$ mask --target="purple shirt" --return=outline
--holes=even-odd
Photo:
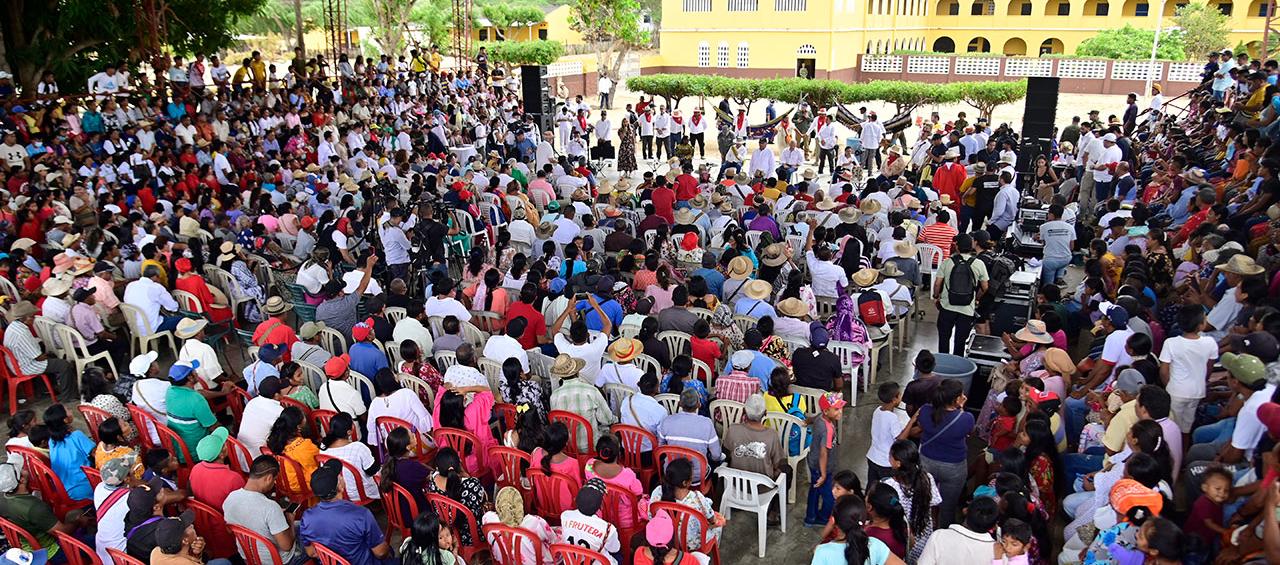
[[[94,344],[99,340],[98,335],[104,329],[99,315],[92,307],[80,301],[71,309],[70,316],[71,325],[83,336],[86,346]]]
[[[766,216],[758,216],[749,223],[749,230],[769,232],[777,242],[781,237],[777,222],[773,218]]]
[[[1183,439],[1181,431],[1175,422],[1168,417],[1156,421],[1162,428],[1164,440],[1167,444],[1171,454],[1173,469],[1181,469]]]

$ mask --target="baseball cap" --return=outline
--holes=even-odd
[[[663,510],[658,510],[646,526],[645,531],[646,540],[650,546],[658,548],[665,548],[669,546],[674,534],[674,526],[673,521],[667,511]]]
[[[131,375],[142,376],[146,375],[152,365],[158,358],[159,354],[155,351],[151,351],[137,356],[132,359],[129,364],[129,372]]]
[[[576,499],[576,504],[577,508],[580,512],[589,516],[595,515],[599,510],[603,502],[607,489],[606,485],[603,480],[597,477],[594,477],[587,481],[578,492]]]
[[[338,489],[338,484],[341,479],[342,467],[340,462],[335,459],[325,461],[318,469],[312,473],[310,481],[313,493],[318,497],[322,499],[330,499],[337,495]]]
[[[1242,335],[1234,335],[1229,338],[1234,349],[1240,353],[1246,353],[1258,357],[1264,364],[1273,362],[1280,358],[1280,344],[1273,335],[1265,331],[1260,331]]]
[[[596,289],[596,294],[600,294],[602,295],[610,293],[613,289],[614,281],[610,276],[606,275],[601,277],[597,280]]]
[[[136,455],[131,454],[113,458],[105,462],[102,466],[100,470],[102,482],[108,486],[118,486],[124,483],[137,461]]]
[[[47,549],[42,549],[29,551],[19,548],[11,548],[0,555],[0,565],[44,565],[48,560]]]
[[[754,356],[752,352],[743,350],[732,353],[730,360],[733,368],[744,369],[748,369],[754,360]]]
[[[1116,389],[1124,392],[1128,394],[1137,394],[1142,386],[1146,384],[1146,378],[1137,369],[1127,368],[1119,372],[1116,381]]]
[[[349,367],[350,357],[347,353],[330,358],[324,365],[324,371],[327,376],[334,377],[343,375]]]
[[[1266,371],[1264,363],[1256,356],[1249,354],[1223,353],[1220,359],[1222,366],[1227,369],[1232,377],[1246,384],[1253,384],[1265,378]]]
[[[285,346],[282,344],[267,344],[259,348],[258,353],[258,357],[263,363],[273,364],[282,357],[285,351]]]
[[[833,393],[824,393],[819,399],[819,407],[822,412],[830,409],[840,409],[847,405],[847,403],[839,394]]]
[[[303,339],[311,339],[326,327],[325,322],[313,321],[315,322],[310,321],[303,324],[298,331],[298,336]]]
[[[810,344],[814,347],[818,348],[825,347],[829,342],[829,334],[828,332],[821,322],[814,321],[810,325]]]
[[[1122,307],[1116,304],[1109,302],[1104,302],[1099,305],[1099,309],[1111,322],[1116,328],[1124,328],[1128,326],[1129,315],[1127,311]]]
[[[200,460],[206,462],[214,462],[221,453],[230,433],[225,427],[219,426],[199,441],[196,447],[196,457]]]
[[[367,340],[373,328],[374,321],[371,317],[354,325],[351,332],[352,336],[356,342],[361,342]]]
[[[182,383],[194,370],[200,366],[199,360],[192,360],[188,363],[174,363],[169,370],[169,376],[172,381],[176,383]]]
[[[130,515],[147,516],[152,515],[161,488],[155,488],[150,484],[144,484],[130,488],[127,502]]]
[[[177,517],[166,518],[160,521],[156,528],[156,537],[157,545],[165,554],[177,554],[181,549],[186,530],[194,523],[194,512],[188,509]]]
[[[1273,402],[1268,402],[1259,406],[1257,413],[1259,421],[1265,426],[1272,438],[1280,438],[1280,404]]]

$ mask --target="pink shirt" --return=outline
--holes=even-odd
[[[96,299],[96,304],[108,310],[114,310],[119,306],[120,302],[115,293],[112,283],[97,276],[92,276],[89,281],[88,286],[94,289],[94,295]]]
[[[593,468],[598,460],[592,459],[587,462],[584,472],[585,479],[599,478],[608,484],[625,490],[633,496],[624,497],[619,505],[619,522],[617,526],[622,529],[627,529],[634,526],[637,512],[635,508],[635,501],[638,501],[639,508],[638,515],[647,516],[649,499],[643,495],[644,487],[632,469],[624,467],[619,474],[611,478],[606,478],[595,473]]]
[[[582,470],[576,458],[570,457],[558,463],[552,461],[551,466],[552,472],[560,472],[570,477],[576,482],[572,492],[561,491],[561,507],[566,508],[575,508],[576,492],[585,481],[583,477]],[[546,452],[541,448],[536,448],[531,454],[532,466],[542,470],[542,460]]]
[[[555,200],[556,197],[554,189],[550,183],[544,179],[535,179],[528,184],[528,189],[531,196],[534,192],[541,192],[550,200]]]

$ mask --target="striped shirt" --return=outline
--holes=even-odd
[[[688,448],[705,455],[709,461],[719,461],[724,459],[719,438],[711,419],[696,413],[682,411],[667,417],[658,425],[657,434],[662,445],[671,445]],[[695,461],[694,468],[694,484],[699,484],[707,471],[698,467]]]
[[[43,353],[39,339],[33,334],[30,328],[24,323],[11,323],[4,331],[4,346],[12,351],[16,358],[23,373],[27,375],[35,375],[44,374],[47,369],[47,361],[34,359]]]
[[[950,256],[951,250],[951,245],[959,230],[946,223],[936,222],[922,228],[918,236],[918,242],[936,246],[942,250],[942,254],[939,260],[939,264]]]
[[[565,379],[559,388],[552,393],[549,406],[553,410],[563,410],[577,414],[585,418],[593,424],[593,437],[600,437],[607,427],[617,421],[607,401],[595,386],[581,377]],[[586,452],[594,446],[587,445],[587,435],[579,435],[578,449],[582,452]]]

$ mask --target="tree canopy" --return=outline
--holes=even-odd
[[[548,65],[558,60],[565,52],[562,42],[550,40],[536,40],[534,41],[512,41],[486,42],[476,46],[477,51],[480,46],[485,47],[491,62],[510,67],[524,65]]]
[[[1198,59],[1210,51],[1216,51],[1228,47],[1227,37],[1229,18],[1215,7],[1211,7],[1203,2],[1194,2],[1178,7],[1173,18],[1174,23],[1182,30],[1184,48],[1184,59]]]
[[[652,36],[641,27],[641,19],[645,10],[640,0],[570,0],[570,27],[582,34],[584,40],[595,48],[599,71],[617,79],[623,60],[632,49],[648,45]],[[618,86],[615,80],[610,93]]]
[[[1155,34],[1153,30],[1139,29],[1127,24],[1122,28],[1105,30],[1081,43],[1075,52],[1077,56],[1098,57],[1113,59],[1144,60],[1149,58]],[[1162,32],[1156,58],[1163,60],[1182,61],[1186,59],[1186,49],[1183,30],[1170,30]]]

